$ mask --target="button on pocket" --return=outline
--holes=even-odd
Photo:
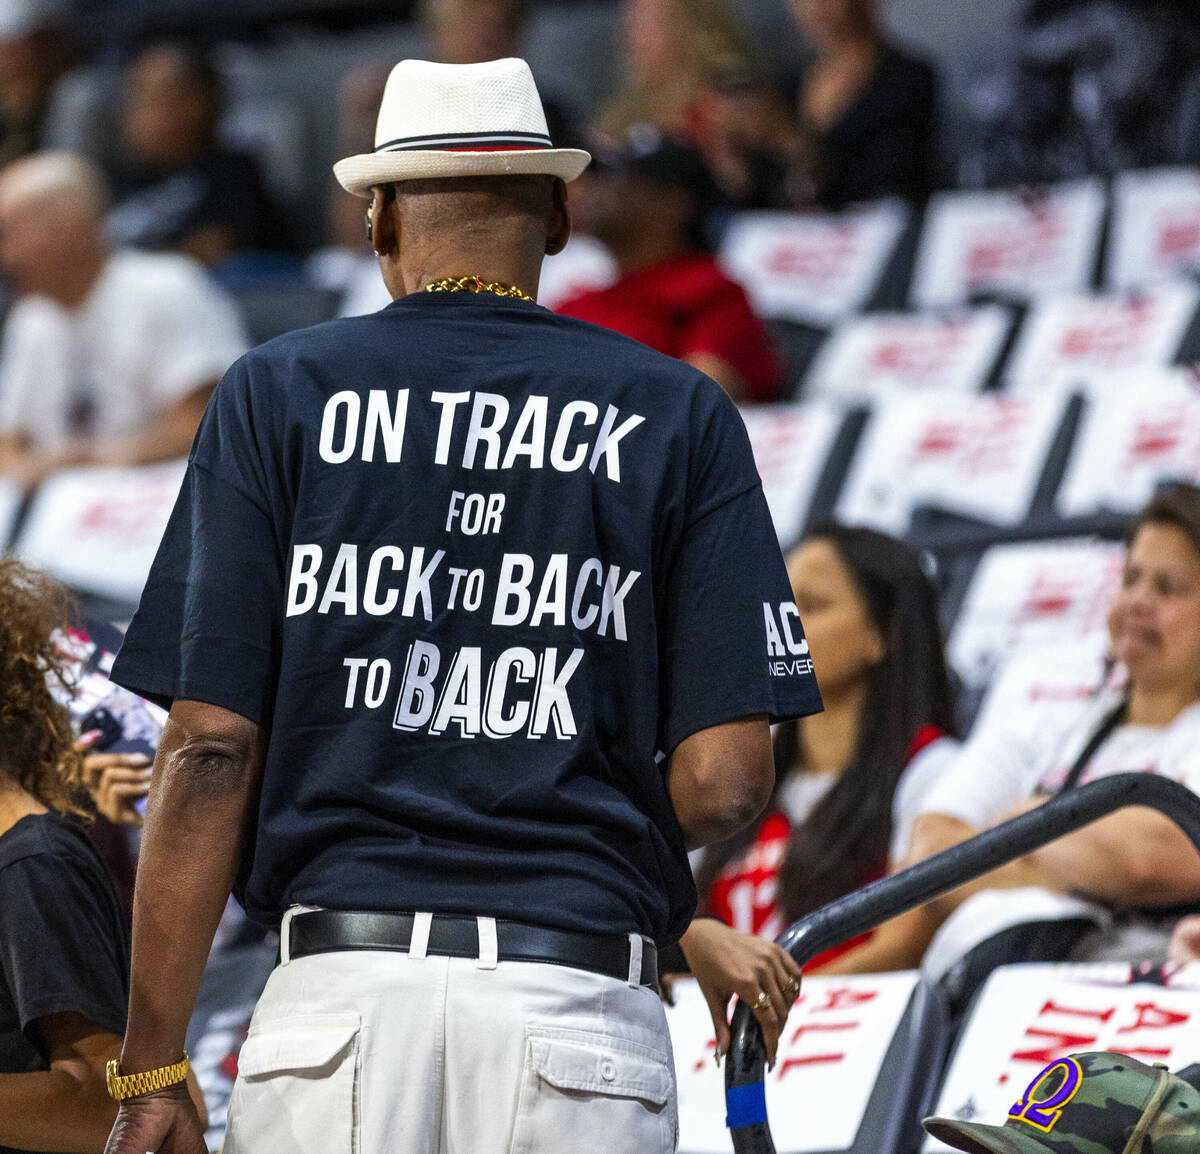
[[[283,1019],[253,1022],[239,1056],[238,1075],[229,1106],[225,1154],[260,1154],[268,1150],[316,1150],[309,1144],[319,1136],[320,1150],[332,1154],[356,1154],[359,1147],[356,1108],[360,1017],[350,1014],[299,1015]]]
[[[669,1055],[623,1039],[587,1032],[531,1027],[528,1031],[527,1063],[511,1148],[512,1154],[541,1154],[549,1150],[569,1150],[576,1154],[668,1154],[674,1147],[675,1113],[673,1069]]]

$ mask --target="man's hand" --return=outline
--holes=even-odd
[[[105,1149],[105,1154],[207,1154],[204,1129],[194,1104],[184,1084],[151,1094],[128,1099],[121,1103],[117,1118]]]

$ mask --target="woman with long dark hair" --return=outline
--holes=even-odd
[[[787,1013],[794,977],[770,940],[791,922],[885,873],[893,847],[903,847],[920,801],[956,750],[953,694],[944,658],[935,591],[912,549],[877,531],[828,523],[816,527],[788,556],[789,573],[823,696],[825,712],[781,727],[776,736],[776,788],[762,820],[735,838],[705,851],[696,871],[701,913],[679,943],[710,1004],[722,1052],[726,1044],[725,1015],[729,997],[735,993],[754,1004],[765,992],[776,1008],[759,1014],[770,1049]]]

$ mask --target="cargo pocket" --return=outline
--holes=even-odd
[[[253,1024],[239,1054],[237,1078],[229,1105],[225,1154],[264,1154],[268,1151],[287,1151],[291,1154],[357,1154],[359,1147],[357,1102],[360,1017],[352,1014],[300,1015]]]
[[[510,1150],[512,1154],[542,1154],[546,1151],[568,1151],[577,1154],[667,1154],[674,1150],[676,1107],[671,1056],[632,1042],[599,1033],[532,1027],[527,1030],[526,1064]]]

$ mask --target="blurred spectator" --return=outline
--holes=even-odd
[[[1186,145],[1196,134],[1179,121],[1184,116],[1185,91],[1198,63],[1194,5],[1136,0],[1031,0],[1026,5],[1014,52],[1006,53],[1000,71],[982,81],[972,94],[959,174],[960,183],[977,186],[1038,182],[1168,163],[1196,163],[1200,156],[1186,154]]]
[[[920,203],[932,190],[935,77],[930,65],[905,54],[886,42],[877,17],[877,0],[788,0],[792,16],[817,54],[799,86],[798,109],[812,196],[819,205],[833,210],[852,203],[896,195]]]
[[[624,149],[597,160],[596,173],[571,203],[579,226],[609,247],[622,275],[611,287],[585,293],[559,305],[558,312],[614,329],[664,353],[686,361],[716,380],[737,401],[770,401],[780,393],[781,375],[766,330],[751,310],[744,290],[721,271],[706,239],[706,221],[723,198],[695,149],[663,135],[647,124],[629,131]]]
[[[1182,486],[1153,500],[1133,522],[1123,581],[1108,613],[1112,655],[1125,672],[1084,703],[1063,702],[1058,718],[1015,716],[1010,725],[991,725],[976,733],[926,800],[914,827],[904,864],[916,862],[1035,806],[1064,789],[1119,772],[1158,772],[1200,792],[1200,490]],[[833,964],[834,972],[869,972],[916,966],[938,927],[954,909],[981,890],[1035,886],[1062,893],[1079,893],[1111,908],[1143,912],[1119,922],[1112,940],[1080,943],[1081,957],[1122,956],[1127,948],[1139,954],[1123,960],[1162,961],[1172,918],[1154,912],[1200,901],[1200,862],[1186,835],[1169,819],[1150,809],[1128,808],[1051,843],[1027,857],[888,923],[869,941]],[[1157,933],[1157,957],[1145,956],[1147,934]]]
[[[128,937],[111,881],[85,834],[71,818],[83,814],[80,801],[59,770],[77,775],[79,756],[72,748],[68,712],[51,697],[46,676],[62,677],[65,665],[54,634],[66,624],[65,593],[42,576],[11,561],[0,561],[0,693],[6,706],[0,714],[0,943],[0,1149],[101,1151],[116,1113],[105,1084],[105,1062],[120,1055],[128,990]]]
[[[936,594],[913,550],[875,530],[829,524],[817,527],[788,557],[788,570],[820,682],[825,712],[780,727],[776,736],[776,788],[762,820],[733,839],[704,851],[696,871],[701,911],[716,917],[695,919],[680,945],[710,1004],[722,1051],[725,1047],[724,1013],[733,992],[753,1002],[756,990],[774,988],[768,979],[772,959],[753,936],[772,939],[793,921],[880,876],[906,846],[914,817],[960,746],[954,738],[954,701],[942,648]],[[816,959],[813,966],[838,955],[844,947]]]
[[[626,71],[623,83],[597,116],[593,129],[611,148],[619,145],[628,130],[639,124],[652,124],[665,134],[687,141],[702,152],[711,169],[723,182],[733,99],[754,87],[760,70],[728,0],[623,0],[621,57]]]
[[[45,146],[55,84],[65,72],[71,54],[66,35],[67,15],[62,0],[0,0],[0,167]]]
[[[0,356],[0,470],[31,486],[59,468],[83,464],[134,465],[186,455],[209,394],[226,367],[244,351],[245,343],[235,306],[188,257],[110,251],[103,234],[104,179],[90,163],[68,153],[41,153],[17,162],[0,176],[0,263],[20,294],[7,319]]]
[[[256,161],[249,155],[220,147],[217,139],[223,98],[220,78],[209,55],[199,46],[182,41],[161,41],[143,47],[128,68],[119,126],[121,153],[111,176],[115,202],[107,224],[114,244],[183,252],[214,268],[233,253],[290,247],[279,209],[267,195]]]

